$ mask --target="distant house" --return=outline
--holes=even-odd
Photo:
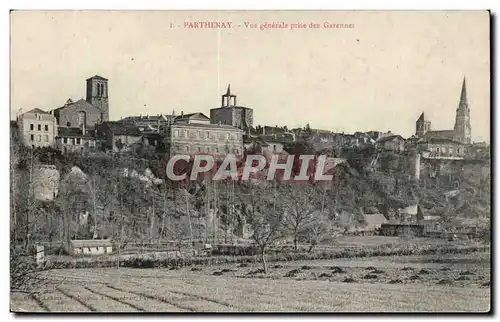
[[[106,239],[104,240],[71,240],[68,251],[70,255],[94,255],[111,254],[113,250],[112,243],[110,240]]]
[[[383,224],[387,223],[387,220],[383,214],[366,214],[368,215],[363,215],[363,219],[366,224],[365,229],[366,230],[371,231],[378,230],[381,226]]]
[[[157,114],[159,115],[147,115],[131,116],[123,118],[119,121],[121,123],[134,125],[138,127],[143,133],[150,133],[154,132],[158,133],[162,133],[165,129],[169,125],[173,124],[174,120],[177,117],[174,110],[171,115]]]
[[[382,225],[388,222],[383,214],[370,214],[366,215],[363,215],[363,220],[357,225],[353,225],[348,229],[348,233],[365,235],[369,234],[373,234],[380,229]]]
[[[94,136],[95,132],[94,130],[88,130],[84,127],[80,128],[76,127],[59,127],[58,134],[56,138],[56,147],[64,153],[71,152],[81,152],[95,148],[96,144],[96,141]]]
[[[142,140],[142,134],[138,127],[132,124],[126,124],[118,122],[105,122],[97,126],[96,133],[96,139],[99,145],[107,150],[110,150],[114,152],[129,152],[134,144],[140,144]]]
[[[387,151],[398,152],[396,153],[403,152],[405,149],[405,140],[402,136],[398,135],[392,135],[390,136],[382,137],[376,141],[376,145],[378,150]]]

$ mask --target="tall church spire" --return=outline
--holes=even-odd
[[[464,77],[461,92],[459,107],[460,108],[469,106],[468,105],[467,99],[466,84],[466,79],[464,75]]]
[[[455,140],[464,144],[471,144],[471,135],[470,114],[470,110],[468,105],[466,89],[466,80],[464,76],[461,92],[459,105],[456,111],[456,117],[454,131],[454,136]]]

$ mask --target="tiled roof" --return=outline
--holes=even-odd
[[[78,248],[83,247],[111,247],[113,243],[109,240],[71,240],[70,242],[72,247]]]
[[[419,144],[426,143],[449,143],[462,145],[462,143],[455,141],[451,139],[439,137],[430,137],[418,142]]]
[[[366,223],[370,225],[373,225],[386,223],[388,222],[384,215],[382,214],[370,214],[366,215],[363,215],[363,218]]]
[[[138,127],[135,126],[135,125],[123,123],[115,122],[105,122],[104,124],[108,126],[111,132],[116,135],[135,136],[141,136],[142,134]]]
[[[87,80],[93,79],[102,80],[107,80],[105,81],[109,80],[101,76],[97,75],[96,75],[92,77],[91,77],[88,79]]]
[[[86,130],[86,134],[84,135],[83,136],[82,131],[80,128],[76,127],[59,127],[58,130],[58,137],[94,137],[95,131],[93,130]]]
[[[58,111],[59,110],[73,105],[77,105],[81,107],[81,108],[90,107],[98,108],[89,103],[86,100],[82,99],[81,99],[75,102],[71,102],[61,107],[54,109],[54,111]]]
[[[236,130],[241,131],[241,130],[237,128],[230,125],[220,124],[197,123],[184,124],[180,123],[174,123],[173,126],[178,127],[196,127],[207,128],[211,128],[215,129],[216,128],[232,130]]]
[[[46,114],[51,114],[38,108],[34,108],[36,109],[33,109],[22,114],[31,113]]]
[[[378,139],[377,141],[378,143],[383,142],[385,142],[393,140],[397,138],[397,139],[404,140],[404,138],[399,135],[390,135],[392,136],[383,137]]]
[[[205,119],[209,120],[209,118],[207,116],[200,112],[195,112],[197,113],[192,113],[180,115],[175,117],[174,121],[179,121],[179,120],[195,118],[201,119]]]
[[[164,119],[168,120],[169,119],[177,117],[173,115],[149,115],[147,116],[129,116],[122,119],[120,121],[124,122],[131,121],[135,122],[138,121],[156,121]]]

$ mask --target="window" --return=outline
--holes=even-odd
[[[178,137],[179,135],[179,130],[175,130],[174,133],[174,137]]]
[[[189,152],[189,146],[186,146],[186,151]]]
[[[84,111],[80,111],[78,114],[78,127],[83,128],[81,127],[86,127],[86,112]]]
[[[37,135],[37,141],[40,142],[41,140],[41,135]]]
[[[218,153],[219,153],[219,148],[215,148],[215,152]]]
[[[440,151],[439,147],[436,148],[437,153],[441,152]]]
[[[201,147],[196,148],[198,149],[198,152],[201,152]]]
[[[104,113],[101,112],[100,114],[101,116],[102,117],[100,118],[102,123],[104,120]]]
[[[185,135],[186,139],[189,135],[189,131],[187,130],[186,130],[184,131]]]
[[[100,90],[101,89],[100,84],[96,84],[97,90],[97,96],[100,96],[101,93]]]
[[[72,144],[75,145],[76,144],[76,140],[74,137],[72,140]]]
[[[198,137],[200,138],[204,138],[203,135],[202,131],[198,131]]]
[[[67,122],[66,125],[67,127],[71,127],[71,122]]]
[[[76,144],[79,144],[77,145],[81,144],[81,139],[80,138],[76,138]]]
[[[44,140],[45,138],[45,142],[48,142],[48,135],[45,135]]]
[[[276,152],[276,145],[272,145],[273,149],[273,152]]]
[[[37,127],[39,132],[40,130],[41,132],[41,126],[39,123]]]
[[[229,138],[229,133],[226,133],[226,140],[230,139]]]
[[[449,148],[449,154],[452,154],[453,153],[453,149],[451,148]]]
[[[30,141],[34,141],[34,136],[32,133],[30,136]]]
[[[45,125],[45,131],[48,131],[49,129],[48,125]]]
[[[210,151],[210,147],[206,147],[206,152],[209,153]]]
[[[206,138],[208,138],[209,140],[210,136],[210,132],[209,131],[205,131],[207,132],[204,134],[206,134]]]
[[[68,142],[67,138],[63,138],[63,140],[62,140],[64,144],[67,144]]]
[[[34,130],[34,125],[32,124],[30,124],[30,130]]]
[[[457,153],[460,154],[460,148],[457,148]]]

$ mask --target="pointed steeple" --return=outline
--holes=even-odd
[[[464,75],[464,77],[461,92],[460,102],[459,107],[464,107],[468,105],[467,99],[466,84],[466,79]]]
[[[423,111],[417,121],[424,121],[425,117],[424,119],[424,113]]]
[[[221,107],[225,107],[236,106],[236,95],[232,94],[231,93],[230,84],[228,84],[227,90],[225,94],[223,96],[222,94],[221,103]]]
[[[467,98],[466,87],[466,80],[464,76],[461,92],[459,105],[456,111],[456,116],[454,130],[454,140],[468,145],[471,141],[470,110],[468,104]]]

